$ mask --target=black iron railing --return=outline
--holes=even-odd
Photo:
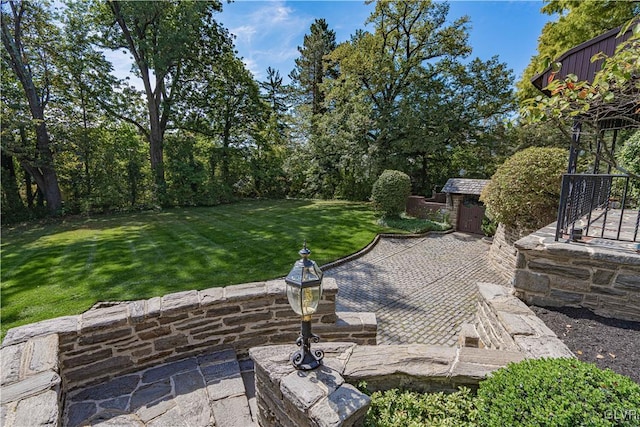
[[[626,175],[598,174],[565,174],[563,177],[555,240],[557,241],[565,235],[570,238],[580,236],[590,236],[613,240],[638,242],[638,231],[640,223],[640,202],[632,198],[630,177]]]

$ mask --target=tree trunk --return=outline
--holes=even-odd
[[[149,146],[150,162],[155,189],[155,194],[157,199],[161,206],[164,206],[166,201],[166,185],[163,160],[163,144],[164,130],[161,123],[160,105],[156,100],[156,94],[151,88],[148,69],[145,69],[146,73],[145,89],[147,97],[150,124],[149,141]],[[155,91],[159,91],[158,86]]]
[[[2,200],[3,204],[3,211],[8,212],[17,213],[25,208],[19,192],[13,157],[2,150],[1,155],[0,162],[2,170],[2,179],[1,183],[3,194]]]
[[[44,104],[40,99],[31,74],[23,62],[22,47],[16,44],[16,39],[19,39],[22,30],[18,27],[13,35],[9,29],[7,23],[3,18],[2,23],[2,38],[3,44],[9,54],[11,61],[11,66],[22,86],[28,102],[36,133],[37,165],[31,164],[25,159],[21,159],[21,163],[33,177],[45,198],[49,212],[53,214],[58,214],[62,206],[62,198],[53,161],[53,154],[50,147],[50,140],[44,116]]]
[[[231,126],[232,126],[229,111],[229,107],[227,102],[227,110],[225,114],[225,123],[223,133],[223,140],[221,164],[221,174],[224,181],[226,185],[230,187],[232,185],[230,176],[229,171],[229,158],[228,152],[230,144],[230,140]]]

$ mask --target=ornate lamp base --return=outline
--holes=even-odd
[[[311,333],[311,321],[302,321],[301,333],[295,343],[301,348],[296,351],[290,356],[290,360],[294,367],[299,370],[311,370],[316,368],[321,365],[324,354],[322,350],[310,350],[310,340],[317,344],[319,341],[319,337]]]

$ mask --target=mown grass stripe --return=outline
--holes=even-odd
[[[367,204],[358,203],[287,200],[241,202],[224,206],[191,208],[66,220],[59,224],[23,226],[3,230],[1,300],[3,337],[8,328],[53,317],[80,313],[98,301],[143,299],[175,292],[269,279],[285,275],[297,257],[303,240],[307,239],[313,252],[312,258],[322,264],[352,253],[367,245],[378,232],[389,231],[376,224],[376,215]]]

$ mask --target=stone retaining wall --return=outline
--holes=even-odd
[[[491,372],[513,362],[524,360],[522,353],[498,350],[419,345],[363,346],[350,343],[315,344],[325,352],[323,366],[311,372],[295,371],[287,357],[296,347],[284,345],[254,348],[249,351],[255,365],[256,394],[259,424],[264,427],[280,426],[293,427],[327,426],[344,427],[360,425],[369,405],[369,398],[352,385],[365,381],[370,391],[383,390],[400,387],[422,392],[445,391],[456,391],[461,384],[476,390],[479,382]]]
[[[90,310],[80,315],[49,320],[9,330],[3,343],[3,357],[5,348],[19,346],[35,337],[56,334],[59,338],[59,360],[64,390],[101,382],[114,377],[148,367],[226,348],[232,348],[241,356],[254,346],[294,342],[299,333],[300,319],[291,309],[286,298],[284,280],[277,280],[196,291],[186,291],[149,299],[122,303]],[[338,289],[334,278],[328,278],[324,280],[324,290],[317,314],[313,317],[314,331],[325,340],[349,341],[364,344],[375,344],[377,327],[374,313],[335,313],[335,300]],[[19,350],[10,350],[18,355]]]
[[[476,318],[476,328],[483,344],[488,348],[521,352],[528,358],[557,357],[575,357],[568,348],[524,303],[510,293],[509,289],[502,286],[488,283],[478,283],[479,296]]]
[[[519,253],[514,283],[516,295],[528,303],[543,306],[571,306],[588,308],[603,316],[629,320],[640,320],[640,255],[632,252],[592,246],[585,244],[554,241],[555,223],[515,242]]]
[[[500,223],[493,238],[492,244],[489,250],[489,261],[496,271],[500,273],[504,278],[511,282],[513,278],[516,267],[517,255],[517,250],[513,244],[522,237],[519,233],[512,229],[505,227],[504,224]]]
[[[262,427],[283,426],[348,426],[359,425],[369,404],[368,398],[352,386],[365,382],[369,391],[387,390],[394,388],[408,389],[420,392],[454,392],[462,385],[475,390],[483,379],[493,371],[526,358],[575,357],[572,353],[544,323],[521,301],[510,293],[510,288],[488,283],[477,283],[479,295],[477,325],[465,325],[461,334],[459,348],[418,344],[379,346],[356,345],[349,343],[323,343],[312,346],[323,350],[325,354],[322,367],[310,372],[296,371],[289,361],[289,355],[297,348],[287,345],[252,348],[249,353],[255,364],[256,396],[259,422]],[[472,347],[466,347],[464,343],[471,343]]]

